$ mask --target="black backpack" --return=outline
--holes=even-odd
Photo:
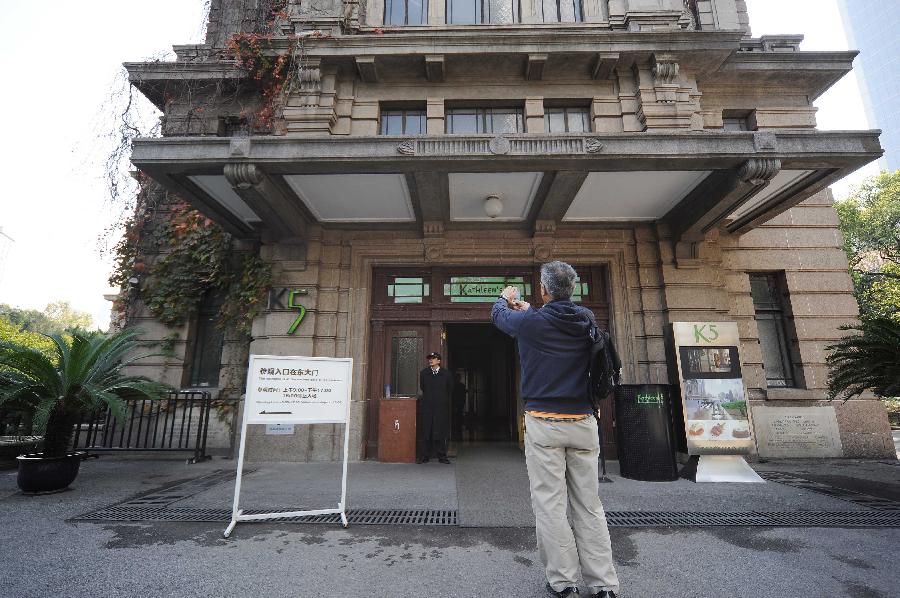
[[[608,333],[599,328],[593,321],[590,336],[591,349],[590,354],[590,395],[591,405],[596,416],[598,414],[601,404],[620,384],[620,375],[622,364]]]

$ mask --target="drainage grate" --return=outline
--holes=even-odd
[[[768,526],[791,527],[900,527],[900,511],[795,511],[793,512],[745,512],[723,513],[697,512],[607,512],[607,519],[610,527],[641,527],[674,526],[702,527],[713,526]]]
[[[834,512],[810,511],[794,511],[792,512],[768,512],[762,514],[774,521],[771,525],[799,527],[900,527],[900,511],[856,511]]]
[[[751,512],[678,512],[612,511],[606,513],[609,527],[730,527],[752,526],[805,527],[900,527],[900,511],[837,511]],[[78,517],[75,521],[117,521],[128,522],[149,521],[172,522],[229,522],[231,517],[231,510],[203,508],[168,508],[112,506]],[[352,509],[347,512],[349,523],[359,525],[393,525],[458,526],[457,510],[406,510]],[[336,524],[341,523],[337,514],[315,516],[278,518],[270,521],[303,523]],[[245,514],[284,512],[289,509],[267,511],[249,510]]]
[[[711,512],[656,512],[634,511],[614,511],[606,513],[608,525],[612,527],[643,527],[666,526],[747,526],[772,525],[765,517],[758,513],[750,512],[717,513]]]
[[[769,471],[758,471],[759,475],[766,480],[813,492],[856,504],[870,509],[886,511],[900,510],[900,502],[840,488],[806,479],[789,473]]]
[[[231,518],[231,511],[227,509],[193,508],[169,508],[137,507],[116,505],[109,507],[75,518],[76,521],[130,521],[205,522],[229,522]],[[347,511],[348,523],[362,525],[411,525],[434,526],[457,526],[457,510],[409,510],[351,509]],[[340,524],[340,516],[335,514],[313,516],[276,518],[269,521],[286,522],[330,524]],[[245,515],[282,512],[297,509],[282,509],[278,510],[246,510]]]

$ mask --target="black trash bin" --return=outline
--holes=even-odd
[[[674,440],[671,427],[671,388],[667,385],[621,385],[615,392],[615,412],[620,472],[623,477],[645,481],[673,481],[678,479]]]

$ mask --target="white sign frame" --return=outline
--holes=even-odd
[[[351,397],[353,362],[352,358],[308,357],[300,356],[251,355],[249,360],[247,384],[242,421],[241,435],[231,521],[223,534],[225,538],[229,537],[238,522],[258,521],[294,517],[339,514],[344,528],[349,526],[346,514],[346,505]],[[344,438],[341,495],[337,508],[269,513],[246,515],[240,507],[240,495],[247,434],[247,428],[250,423],[259,424],[271,423],[304,425],[326,423],[344,423]],[[317,366],[336,365],[346,369],[346,378],[340,398],[344,404],[341,417],[307,418],[301,413],[287,412],[267,415],[278,415],[273,418],[266,417],[260,421],[259,415],[253,412],[261,395],[284,395],[284,390],[297,390],[277,387],[278,382],[273,378],[260,380],[261,366],[269,367],[273,362],[288,375],[297,376],[314,369],[310,365]],[[264,389],[259,386],[261,382],[270,385]]]

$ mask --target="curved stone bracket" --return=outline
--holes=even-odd
[[[224,166],[224,175],[229,183],[235,188],[243,190],[249,189],[258,185],[264,180],[264,174],[254,163],[231,163]]]
[[[771,158],[751,158],[742,164],[738,170],[738,178],[743,182],[748,183],[754,186],[764,186],[775,177],[781,168],[781,163],[779,159]]]
[[[260,167],[253,163],[225,163],[223,170],[224,176],[235,192],[260,219],[263,226],[277,238],[305,238],[307,221],[305,215],[298,205],[297,200],[287,195]]]

